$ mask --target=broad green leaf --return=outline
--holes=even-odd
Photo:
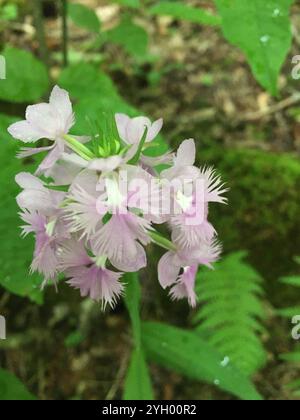
[[[149,13],[153,15],[165,15],[173,17],[177,19],[190,21],[190,22],[207,25],[219,25],[221,21],[220,17],[212,14],[205,10],[200,8],[187,5],[182,2],[166,1],[159,1],[157,4],[150,8]]]
[[[37,400],[25,387],[20,381],[20,380],[11,373],[1,368],[0,369],[0,400],[4,401],[11,400]]]
[[[46,67],[29,52],[15,48],[7,47],[2,54],[6,61],[6,79],[0,81],[0,100],[3,100],[11,102],[25,103],[34,102],[38,100],[47,93],[49,86],[49,81]]]
[[[98,33],[100,30],[100,22],[98,17],[94,10],[82,4],[74,3],[69,2],[68,7],[68,12],[69,16],[76,25],[80,27],[84,28],[92,32]]]
[[[168,369],[173,370],[193,379],[206,382],[217,385],[222,389],[244,400],[261,400],[261,397],[249,379],[240,372],[230,361],[226,361],[225,355],[220,354],[202,338],[195,333],[160,323],[144,323],[142,327],[142,340],[147,356],[155,362]]]
[[[228,41],[242,50],[245,54],[253,72],[254,76],[260,84],[272,94],[276,95],[278,90],[277,87],[278,75],[290,48],[292,39],[291,26],[289,16],[289,9],[294,0],[215,0],[219,12],[222,18],[222,26],[224,34]]]
[[[128,273],[124,275],[124,282],[126,286],[125,297],[125,303],[130,316],[135,342],[136,347],[139,348],[141,345],[141,330],[140,309],[140,305],[141,293],[138,274],[136,273]]]
[[[130,364],[125,381],[123,399],[126,400],[152,400],[154,399],[152,387],[148,369],[144,356],[143,351],[138,349],[135,349],[132,354]]]
[[[30,265],[32,260],[34,247],[34,241],[31,235],[23,239],[20,235],[21,231],[19,227],[22,223],[18,215],[19,209],[16,203],[16,197],[20,190],[15,181],[16,174],[22,171],[34,171],[36,165],[30,164],[25,164],[20,160],[16,158],[16,153],[20,146],[19,142],[11,138],[7,131],[8,126],[17,120],[17,119],[0,114],[0,130],[1,156],[3,164],[0,168],[0,198],[1,202],[0,217],[1,221],[0,228],[0,236],[2,239],[0,242],[0,287],[4,287],[11,292],[24,297],[25,296],[38,303],[42,303],[42,293],[39,287],[42,279],[36,274],[31,276],[29,273]]]
[[[132,22],[130,18],[125,17],[118,26],[106,32],[105,33],[106,40],[120,45],[124,48],[124,50],[130,54],[138,59],[142,59],[146,56],[148,47],[148,35],[146,31],[140,26]]]

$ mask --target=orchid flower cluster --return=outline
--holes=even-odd
[[[195,163],[196,151],[194,139],[184,140],[176,153],[170,152],[153,157],[158,135],[163,126],[163,119],[152,122],[146,117],[131,118],[124,114],[118,114],[101,122],[92,137],[80,137],[69,134],[75,120],[68,92],[55,85],[48,102],[31,106],[26,109],[26,120],[11,125],[7,130],[14,138],[25,143],[33,143],[46,138],[51,145],[36,148],[24,147],[17,156],[21,159],[42,152],[48,152],[34,175],[25,171],[16,176],[16,181],[22,189],[16,200],[21,210],[20,216],[23,221],[22,235],[34,234],[36,241],[31,271],[40,273],[44,279],[43,286],[49,281],[56,283],[62,273],[68,284],[81,291],[81,295],[102,303],[104,308],[108,303],[112,308],[124,291],[125,285],[122,279],[124,273],[137,272],[147,266],[146,247],[152,243],[167,250],[158,263],[158,280],[164,289],[168,288],[171,299],[187,298],[191,306],[196,305],[196,295],[194,290],[196,275],[200,265],[211,267],[220,255],[221,247],[216,238],[216,231],[208,220],[208,207],[210,202],[226,203],[224,196],[226,189],[212,168],[196,168]],[[170,240],[160,233],[160,225],[166,225],[170,233]]]

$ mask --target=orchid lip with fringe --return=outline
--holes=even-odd
[[[147,266],[151,246],[157,246],[166,251],[158,263],[158,280],[164,289],[168,288],[170,297],[175,300],[185,298],[192,307],[196,306],[195,280],[199,267],[203,265],[210,267],[219,258],[221,250],[216,231],[209,221],[209,203],[226,203],[226,188],[213,168],[199,168],[195,165],[196,155],[196,145],[193,139],[183,140],[176,153],[170,152],[154,156],[149,152],[163,126],[162,117],[152,123],[147,117],[132,117],[119,113],[114,116],[103,115],[88,135],[79,137],[69,133],[76,122],[68,92],[56,85],[52,91],[48,103],[29,106],[26,110],[26,119],[9,126],[8,131],[16,139],[24,143],[35,143],[44,138],[53,143],[49,146],[22,148],[18,155],[19,159],[41,153],[47,153],[34,174],[23,172],[16,175],[16,181],[22,190],[17,197],[21,218],[24,223],[22,230],[23,235],[33,234],[36,240],[31,271],[38,271],[44,278],[44,285],[51,281],[56,283],[59,274],[64,274],[67,284],[80,291],[81,296],[90,298],[101,303],[103,309],[108,305],[113,307],[126,289],[121,280],[124,273],[137,272]],[[127,190],[121,187],[120,178],[126,185]],[[165,226],[170,231],[167,236],[161,233],[166,231]],[[159,171],[162,164],[164,169]]]

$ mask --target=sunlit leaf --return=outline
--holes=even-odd
[[[293,0],[215,0],[219,12],[222,18],[222,26],[224,34],[228,41],[240,48],[245,54],[255,77],[261,85],[274,95],[277,95],[277,82],[279,73],[290,48],[292,39],[291,26],[289,15],[289,11]]]
[[[242,399],[249,400],[260,400],[261,398],[250,380],[239,371],[231,362],[226,359],[226,355],[222,355],[203,339],[195,333],[160,323],[144,323],[142,330],[142,340],[147,355],[150,359],[164,367],[175,371],[190,378],[214,384],[224,390]]]
[[[25,103],[34,102],[38,100],[47,93],[49,86],[49,81],[46,67],[29,52],[24,50],[20,50],[12,47],[7,47],[2,54],[4,56],[6,63],[6,79],[0,80],[0,100]]]
[[[77,26],[84,28],[92,32],[98,33],[100,29],[100,22],[98,17],[94,10],[82,4],[69,2],[68,7],[68,12],[69,16]]]

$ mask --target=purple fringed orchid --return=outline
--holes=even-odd
[[[176,153],[169,152],[160,156],[150,157],[148,151],[162,128],[163,119],[152,122],[146,117],[130,117],[124,114],[117,114],[103,125],[93,137],[73,137],[69,132],[75,121],[69,96],[66,91],[55,86],[50,96],[49,104],[34,105],[26,109],[26,120],[12,125],[7,129],[13,137],[26,143],[45,139],[54,143],[46,147],[22,149],[18,157],[24,157],[45,151],[50,152],[39,166],[35,176],[25,172],[16,175],[16,181],[22,190],[17,197],[21,218],[24,222],[22,229],[23,235],[34,234],[36,242],[31,270],[43,274],[45,284],[49,281],[56,281],[59,274],[63,273],[69,285],[80,290],[81,295],[102,303],[102,307],[114,306],[127,287],[121,280],[124,273],[136,272],[147,266],[147,248],[151,243],[161,247],[167,251],[158,262],[158,280],[164,289],[169,288],[170,297],[176,300],[185,298],[193,308],[196,304],[195,283],[199,266],[210,266],[220,257],[221,247],[216,238],[216,231],[208,219],[210,202],[225,203],[224,193],[226,189],[212,168],[199,168],[195,166],[196,148],[193,138],[183,141]],[[170,240],[157,231],[161,224],[166,224],[170,231]],[[158,167],[162,163],[165,169],[160,172]]]

